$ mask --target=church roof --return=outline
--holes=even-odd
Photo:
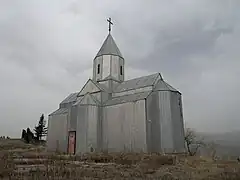
[[[68,109],[66,108],[61,108],[57,110],[50,114],[49,116],[59,114],[63,114],[68,113]]]
[[[76,101],[77,99],[77,97],[78,93],[72,93],[64,99],[60,104],[70,103]]]
[[[102,46],[97,54],[95,58],[102,55],[115,55],[123,58],[123,57],[113,38],[110,33],[109,33]]]
[[[136,89],[149,86],[153,86],[155,82],[159,77],[162,78],[160,74],[161,73],[157,73],[150,75],[137,78],[125,81],[118,85],[114,90],[114,92],[118,92],[127,91],[132,89]]]
[[[155,86],[153,90],[154,91],[169,91],[178,92],[181,93],[176,89],[174,88],[170,85],[164,81],[163,80],[159,80]]]
[[[109,106],[109,105],[120,104],[128,102],[132,102],[140,100],[147,98],[147,96],[153,91],[147,91],[143,92],[134,94],[127,95],[113,98],[107,101],[104,105]]]

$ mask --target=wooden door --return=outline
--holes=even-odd
[[[76,131],[71,131],[69,132],[68,143],[68,153],[71,154],[75,154],[76,142]]]

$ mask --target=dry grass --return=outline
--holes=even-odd
[[[186,180],[190,179],[199,180],[211,179],[212,180],[240,180],[240,165],[235,161],[213,161],[209,158],[193,157],[188,157],[177,155],[146,154],[140,153],[90,153],[79,156],[74,156],[55,154],[46,152],[43,147],[36,147],[30,145],[26,145],[21,142],[10,142],[0,143],[0,179],[40,179],[38,180],[47,179],[99,179],[141,179]]]

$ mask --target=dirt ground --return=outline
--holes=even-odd
[[[191,179],[196,180],[223,180],[240,180],[240,164],[236,161],[224,161],[222,160],[214,161],[206,157],[188,157],[184,155],[168,155],[154,154],[132,153],[91,153],[80,156],[72,156],[55,153],[46,152],[45,148],[40,146],[27,145],[19,140],[1,140],[0,145],[0,179],[23,179],[21,180],[30,179],[62,179],[60,180],[69,179],[82,179],[86,180],[91,179],[150,179],[177,180],[187,180]]]

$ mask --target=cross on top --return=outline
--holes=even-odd
[[[111,18],[107,19],[109,26],[108,31],[109,29],[109,34],[111,31],[111,25],[113,25],[112,21],[111,23]]]

